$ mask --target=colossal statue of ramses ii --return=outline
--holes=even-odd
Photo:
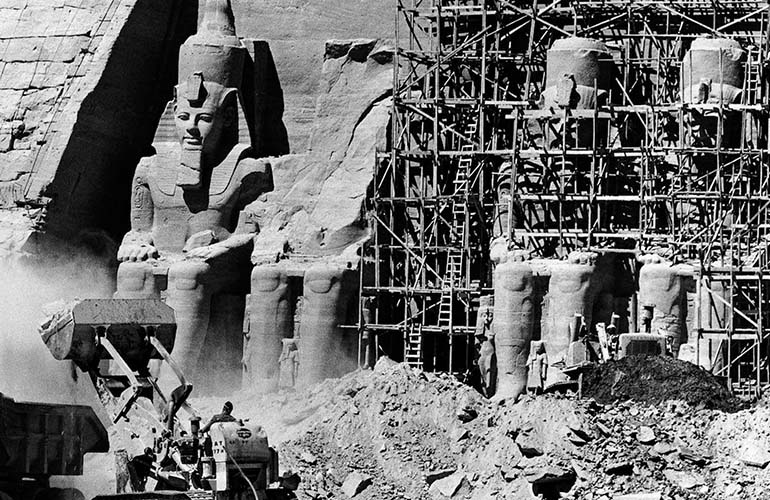
[[[236,36],[229,0],[207,0],[199,32],[187,40],[180,49],[179,82],[166,115],[173,111],[177,142],[156,140],[154,155],[142,159],[136,170],[132,186],[131,229],[125,236],[119,249],[118,296],[126,298],[159,296],[165,288],[166,302],[175,309],[178,328],[174,356],[194,381],[208,377],[201,365],[229,367],[234,381],[240,378],[239,351],[232,347],[233,339],[240,339],[244,298],[248,289],[251,243],[258,227],[242,210],[262,193],[272,189],[272,177],[269,163],[253,157],[250,141],[239,142],[254,119],[243,112],[241,89],[244,62],[249,55]],[[208,359],[199,359],[205,345]]]

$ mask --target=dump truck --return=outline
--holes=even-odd
[[[254,423],[237,421],[214,424],[206,435],[199,430],[200,419],[187,402],[192,386],[171,357],[176,333],[174,310],[161,301],[154,299],[89,299],[75,301],[64,306],[41,325],[40,333],[51,354],[58,360],[70,360],[89,374],[97,389],[103,397],[106,389],[113,398],[113,418],[116,423],[126,417],[139,397],[148,397],[160,411],[159,419],[166,422],[166,427],[145,456],[135,457],[125,465],[130,479],[122,492],[96,497],[101,500],[154,499],[207,499],[218,500],[292,498],[291,490],[297,486],[285,478],[278,478],[278,455],[270,446],[264,428]],[[162,391],[150,367],[151,360],[158,360],[179,379],[179,386],[168,394]],[[188,425],[184,425],[176,415],[183,407],[190,416]],[[154,483],[154,491],[147,491],[147,482]]]
[[[51,476],[77,476],[83,473],[83,454],[94,452],[107,452],[109,448],[107,431],[92,409],[88,406],[19,402],[0,393],[0,500],[75,500],[85,498],[78,490],[51,488],[50,481]]]

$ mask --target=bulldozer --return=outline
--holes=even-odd
[[[150,399],[158,410],[159,420],[165,422],[165,429],[143,455],[126,462],[126,471],[118,471],[131,478],[123,492],[96,497],[100,500],[160,499],[259,500],[292,498],[297,479],[278,478],[278,454],[269,446],[267,434],[261,426],[248,422],[222,422],[213,424],[207,434],[200,431],[200,418],[186,401],[193,389],[171,356],[175,340],[176,328],[173,309],[157,299],[89,299],[75,301],[64,306],[45,321],[40,328],[41,337],[51,353],[58,360],[70,360],[89,374],[103,401],[107,401],[114,422],[125,419],[141,396]],[[151,360],[158,360],[178,378],[179,386],[169,393],[163,391],[151,367]],[[190,417],[186,426],[178,417],[178,411],[184,408]],[[145,491],[148,477],[154,484],[154,491]]]

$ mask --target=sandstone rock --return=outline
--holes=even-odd
[[[529,483],[536,483],[546,481],[562,480],[575,477],[575,473],[559,467],[551,466],[545,467],[524,470],[524,475]]]
[[[520,433],[516,438],[515,442],[521,452],[525,457],[530,458],[543,455],[544,453],[541,441],[535,433]]]
[[[381,356],[377,361],[373,370],[378,373],[383,373],[388,371],[394,367],[398,366],[399,363],[386,356]]]
[[[706,464],[711,458],[711,456],[692,450],[688,448],[684,448],[680,447],[679,454],[682,459],[694,464],[702,466]]]
[[[574,459],[571,459],[570,462],[572,468],[576,475],[578,479],[585,481],[589,481],[591,477],[586,471],[584,467],[578,462]]]
[[[643,444],[652,444],[655,442],[656,438],[655,434],[652,428],[645,426],[641,426],[637,434],[637,439]]]
[[[596,425],[600,432],[606,436],[610,436],[612,433],[611,429],[602,423],[600,422],[596,422]]]
[[[344,494],[350,498],[354,497],[365,489],[372,483],[372,477],[358,472],[354,472],[349,474],[343,483],[341,488]]]
[[[458,419],[464,423],[469,422],[473,420],[478,416],[478,412],[472,407],[467,406],[460,409],[456,414]]]
[[[640,493],[626,494],[618,496],[613,497],[613,500],[661,500],[662,496],[661,492],[655,492],[653,493]]]
[[[328,44],[329,54],[324,62],[320,85],[322,92],[316,101],[309,152],[301,155],[288,155],[276,159],[273,166],[274,190],[246,208],[260,222],[260,233],[255,242],[252,258],[253,263],[275,262],[276,253],[299,254],[305,256],[335,256],[345,263],[359,261],[354,250],[369,237],[362,209],[368,188],[372,180],[372,163],[376,150],[385,146],[390,113],[388,93],[392,83],[392,64],[368,57],[385,43],[373,40],[336,41]]]
[[[452,431],[451,435],[452,439],[454,442],[458,442],[469,437],[470,432],[466,429],[461,428],[457,428]]]
[[[749,442],[742,446],[738,453],[738,458],[744,463],[756,467],[764,468],[770,461],[770,453],[765,447],[753,442]]]
[[[668,443],[664,442],[657,442],[653,447],[654,452],[661,455],[665,455],[677,451],[674,447]]]
[[[451,468],[453,469],[448,469],[436,470],[426,474],[425,479],[426,483],[430,485],[436,481],[447,477],[455,473],[457,469]]]
[[[616,461],[608,464],[605,468],[605,472],[609,474],[623,475],[630,474],[633,469],[633,464],[628,461]]]
[[[317,457],[311,453],[309,452],[302,452],[299,459],[308,464],[313,465],[317,463]]]
[[[466,480],[466,477],[464,473],[458,471],[451,475],[436,481],[430,486],[429,491],[434,496],[452,497],[460,488]]]
[[[730,483],[725,487],[724,491],[724,495],[727,497],[732,497],[740,494],[742,490],[742,486],[740,484],[736,483]]]
[[[697,486],[703,485],[705,481],[702,475],[698,474],[693,474],[681,471],[665,470],[664,475],[668,481],[683,489],[691,489]]]

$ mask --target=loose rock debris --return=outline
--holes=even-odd
[[[640,357],[636,363],[620,362],[594,370],[623,372],[613,394],[608,386],[586,380],[587,394],[611,396],[578,400],[574,395],[550,395],[492,402],[448,375],[426,373],[384,360],[374,371],[361,371],[324,383],[307,391],[262,395],[242,393],[234,398],[236,416],[262,421],[281,457],[281,470],[297,473],[303,478],[296,495],[301,499],[503,499],[561,498],[579,500],[619,500],[770,499],[770,475],[766,460],[770,453],[770,408],[740,406],[708,373],[681,362],[663,358],[649,362],[650,370],[662,365],[665,377],[648,376],[638,391],[621,379],[646,373]],[[218,409],[220,400],[196,400],[195,404],[204,413]],[[684,391],[694,387],[707,401],[696,401]],[[678,380],[674,387],[660,386]]]

